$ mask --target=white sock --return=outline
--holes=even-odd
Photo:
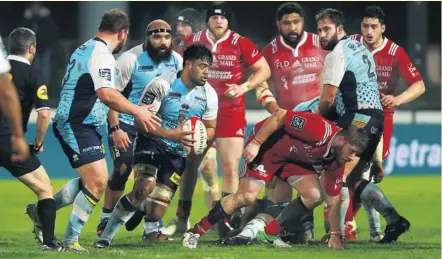
[[[143,227],[144,231],[147,233],[158,232],[160,228],[160,222],[158,221],[145,221]]]
[[[264,230],[264,228],[266,224],[264,220],[260,219],[254,219],[247,223],[247,224],[242,231],[238,236],[248,237],[252,239],[256,239],[257,233],[260,231]]]

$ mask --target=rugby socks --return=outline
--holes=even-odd
[[[281,224],[286,220],[294,220],[292,221],[300,220],[303,215],[309,215],[312,211],[306,207],[301,198],[302,197],[297,197],[297,198],[290,202],[277,217],[276,220],[279,224]]]
[[[367,202],[363,201],[362,203],[366,212],[367,216],[368,216],[370,232],[370,233],[372,237],[374,233],[381,232],[381,224],[379,214],[373,207],[374,206],[370,206]]]
[[[341,190],[340,197],[341,201],[340,212],[340,227],[341,235],[345,235],[345,223],[347,220],[346,214],[348,214],[348,210],[350,210],[350,205],[349,207],[350,199],[350,195],[349,190],[347,186],[343,186]]]
[[[39,200],[37,204],[37,212],[42,225],[43,240],[43,244],[46,245],[51,245],[54,239],[54,234],[56,214],[56,207],[54,199],[48,198],[50,199],[47,199]]]
[[[109,218],[111,215],[113,211],[113,209],[108,209],[103,207],[101,213],[101,219]]]
[[[119,201],[116,205],[110,217],[105,229],[99,239],[100,240],[106,240],[110,242],[113,238],[118,230],[129,220],[137,209],[137,206],[134,206],[130,201],[127,195],[124,195]]]
[[[354,212],[353,207],[354,209],[353,202],[354,198],[353,197],[354,194],[352,190],[351,190],[346,187],[348,191],[348,209],[345,215],[345,222],[350,222],[354,220]],[[342,190],[341,192],[341,199],[342,197]],[[342,217],[342,214],[341,215]]]
[[[213,208],[209,211],[208,215],[203,218],[191,229],[189,231],[193,233],[197,233],[201,236],[203,235],[212,228],[212,226],[225,218],[229,216],[224,210],[222,206],[220,201],[217,201]]]
[[[324,225],[325,233],[331,232],[330,231],[330,224],[328,214],[328,207],[327,203],[324,203],[324,211],[323,209],[324,215]]]
[[[145,233],[160,232],[159,231],[161,227],[160,222],[157,220],[152,220],[146,217],[145,220],[143,227]]]
[[[189,218],[192,205],[192,201],[186,200],[179,200],[178,202],[178,206],[176,216],[180,219],[186,220]]]
[[[358,188],[357,193],[360,193],[361,200],[376,209],[385,219],[388,224],[392,224],[397,223],[400,219],[399,215],[392,205],[385,196],[381,189],[375,184],[367,181],[363,181]]]
[[[73,203],[78,194],[82,188],[82,183],[81,178],[78,177],[73,179],[65,184],[59,191],[55,193],[54,198],[56,207],[56,211],[64,207]]]
[[[88,220],[94,209],[99,200],[90,193],[87,189],[83,188],[78,194],[75,199],[73,203],[73,208],[72,212],[70,216],[69,222],[65,232],[64,239],[65,244],[70,244],[78,242],[78,238],[84,226]]]
[[[247,237],[252,239],[256,239],[257,235],[257,234],[259,231],[263,231],[266,224],[266,223],[263,219],[257,218],[255,218],[247,223],[247,224],[238,236]]]

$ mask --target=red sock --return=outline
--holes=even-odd
[[[189,230],[190,231],[193,233],[196,233],[202,236],[209,231],[212,227],[212,225],[207,218],[208,217],[204,217],[201,221],[194,225],[193,229]]]
[[[267,224],[264,229],[266,234],[273,235],[278,235],[280,234],[280,230],[281,228],[278,222],[274,219]]]
[[[353,213],[353,198],[354,200],[353,196],[354,192],[349,189],[349,206],[346,214],[345,219],[346,222],[353,221],[354,218]]]

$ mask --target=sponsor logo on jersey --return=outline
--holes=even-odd
[[[292,83],[293,84],[306,84],[304,83],[314,82],[316,79],[316,73],[309,73],[311,74],[299,75],[294,77]]]
[[[213,70],[209,70],[209,72],[208,77],[212,79],[220,79],[224,80],[231,79],[233,76],[231,71],[225,71]]]
[[[230,66],[230,67],[234,66],[234,62],[237,60],[237,56],[235,55],[217,55],[217,57],[214,61],[213,64],[216,61],[217,64],[223,66]],[[214,57],[216,56],[215,54]]]
[[[195,96],[194,98],[195,102],[200,104],[202,105],[206,105],[207,101],[206,99],[201,97]]]
[[[306,121],[306,119],[302,117],[295,115],[292,120],[291,125],[291,127],[297,130],[303,131],[302,130],[304,129]]]
[[[39,87],[37,91],[37,97],[42,100],[48,100],[48,96],[47,87],[46,85],[43,85]]]
[[[101,68],[103,69],[99,69],[98,73],[100,74],[98,75],[108,81],[112,81],[111,70],[110,68]]]
[[[169,92],[168,95],[169,98],[174,99],[179,99],[181,98],[181,94],[179,93],[173,92]]]
[[[142,99],[142,103],[148,105],[153,103],[155,99],[156,96],[152,93],[146,92],[143,97]]]
[[[174,183],[177,185],[180,185],[181,181],[181,176],[179,176],[175,171],[169,179]]]
[[[282,61],[281,61],[278,59],[276,59],[274,63],[274,67],[275,66],[277,70],[280,69],[286,68],[290,66],[290,62],[286,60]]]
[[[251,55],[252,57],[253,58],[257,56],[259,52],[257,51],[259,50],[255,49],[254,50]]]
[[[303,57],[301,60],[305,68],[317,68],[321,66],[320,59],[319,57]]]
[[[152,71],[154,70],[154,66],[153,65],[149,65],[147,66],[139,66],[137,70],[139,72],[143,72]]]

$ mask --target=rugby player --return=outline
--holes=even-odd
[[[384,11],[378,6],[367,6],[362,16],[361,27],[361,34],[352,35],[349,37],[360,42],[371,51],[376,65],[377,81],[381,97],[381,101],[383,106],[384,118],[383,142],[379,144],[382,148],[382,157],[374,157],[371,165],[372,175],[376,175],[375,182],[380,182],[383,177],[383,172],[382,161],[388,157],[390,144],[393,128],[393,117],[395,107],[411,102],[421,96],[425,91],[425,85],[419,72],[403,48],[384,36],[386,28]],[[371,240],[376,241],[382,237],[379,215],[369,204],[363,203],[365,209],[369,218]],[[357,202],[353,204],[353,209],[350,205],[346,218],[346,226],[350,227],[352,231],[356,230],[356,225],[354,218],[361,204]],[[395,91],[400,77],[407,83],[408,88],[400,94],[396,94]]]
[[[12,81],[11,85],[15,85],[17,90],[4,87],[1,91],[6,91],[14,93],[18,92],[20,103],[18,109],[21,128],[26,132],[29,119],[33,107],[35,107],[38,113],[36,139],[30,147],[31,153],[26,159],[17,161],[13,158],[14,148],[11,150],[11,139],[15,143],[17,136],[11,132],[18,132],[13,126],[9,127],[7,121],[5,121],[7,110],[2,108],[2,118],[0,121],[0,132],[1,152],[0,165],[9,171],[13,176],[21,181],[37,195],[39,203],[28,205],[26,211],[34,222],[38,222],[37,227],[34,231],[39,234],[38,242],[42,243],[41,251],[61,251],[62,247],[55,241],[54,231],[56,214],[56,209],[51,182],[44,168],[36,155],[43,151],[43,140],[47,130],[49,122],[49,112],[47,88],[41,80],[37,72],[31,65],[34,59],[37,49],[36,35],[33,31],[27,28],[22,27],[14,29],[10,34],[8,41],[8,49],[9,55],[7,58],[10,64],[9,78],[3,80]],[[6,102],[14,108],[18,107],[10,103]]]
[[[101,236],[94,244],[94,248],[105,248],[109,246],[115,234],[122,225],[130,218],[141,202],[148,198],[149,202],[147,215],[149,220],[156,221],[162,218],[180,183],[188,155],[184,150],[182,145],[191,147],[193,140],[189,138],[190,131],[182,131],[180,124],[191,117],[200,117],[207,128],[208,141],[214,139],[218,106],[217,92],[207,83],[208,70],[213,60],[212,52],[203,45],[198,44],[187,47],[183,55],[183,70],[171,73],[165,73],[156,78],[146,86],[139,103],[141,106],[153,104],[153,112],[159,114],[163,120],[162,127],[148,132],[140,131],[136,143],[134,161],[135,182],[133,190],[128,194],[122,197],[115,207],[107,225]],[[165,240],[167,238],[161,232],[159,226],[152,224],[146,231],[149,239]]]
[[[217,160],[216,146],[214,142],[207,151],[202,155],[190,157],[186,165],[186,170],[191,173],[184,173],[180,186],[178,205],[175,218],[170,221],[161,231],[167,235],[172,235],[175,233],[183,233],[190,228],[190,222],[189,218],[192,205],[192,199],[197,181],[197,172],[201,172],[205,203],[208,209],[212,208],[213,202],[220,199],[219,186],[219,181],[217,173],[218,165]],[[184,40],[192,33],[199,31],[203,25],[203,19],[197,11],[191,8],[186,8],[178,13],[177,18],[177,23],[176,28],[177,34],[174,40],[174,48],[177,52],[184,51]]]
[[[220,200],[208,214],[184,235],[182,242],[183,247],[190,248],[196,248],[199,238],[209,230],[214,224],[230,215],[237,209],[252,204],[256,199],[263,186],[275,176],[286,181],[299,192],[299,197],[292,201],[275,221],[271,221],[268,229],[274,228],[286,220],[300,217],[322,203],[324,198],[320,180],[315,170],[321,171],[322,175],[321,179],[327,201],[331,207],[331,223],[333,234],[329,241],[329,247],[342,248],[342,243],[339,228],[339,208],[344,164],[351,159],[360,150],[364,149],[366,137],[364,132],[353,127],[343,130],[320,116],[312,113],[287,111],[280,109],[267,119],[260,122],[254,127],[244,152],[244,174],[241,179],[239,191]]]
[[[152,106],[142,107],[132,103],[121,93],[122,89],[117,84],[115,60],[112,54],[117,53],[124,47],[129,31],[129,18],[123,10],[113,9],[103,14],[99,28],[94,38],[89,40],[77,48],[71,56],[62,85],[60,102],[55,115],[53,126],[54,133],[58,140],[72,167],[76,170],[80,177],[70,181],[55,194],[57,209],[73,203],[73,207],[63,239],[64,247],[68,250],[87,252],[78,242],[79,235],[105,190],[108,180],[108,171],[105,159],[104,146],[101,141],[101,136],[98,132],[98,128],[106,122],[106,115],[109,108],[122,113],[133,115],[137,123],[145,130],[154,130],[161,120],[149,110]]]
[[[349,205],[349,188],[353,191],[356,198],[368,202],[369,198],[375,209],[383,215],[387,222],[387,227],[385,235],[379,242],[388,243],[396,241],[399,236],[409,229],[410,223],[406,219],[399,215],[378,186],[366,180],[361,180],[363,168],[372,160],[382,135],[384,120],[383,111],[377,81],[376,68],[372,53],[361,43],[347,37],[343,26],[344,20],[342,12],[329,8],[317,13],[316,18],[322,48],[332,51],[325,58],[323,74],[323,85],[318,108],[319,114],[324,115],[328,113],[330,109],[336,107],[336,111],[340,116],[336,121],[337,125],[345,129],[350,125],[362,128],[368,136],[369,140],[367,147],[360,156],[346,165],[344,175],[347,187],[342,189],[341,197],[344,201],[340,211],[345,215]],[[343,221],[340,228],[343,228]]]
[[[243,95],[249,90],[254,89],[267,80],[270,76],[270,69],[265,59],[260,52],[257,46],[248,39],[229,29],[229,23],[231,19],[231,12],[226,3],[213,3],[207,10],[206,14],[207,30],[202,30],[191,35],[185,40],[185,47],[194,43],[201,43],[207,46],[212,52],[214,57],[214,61],[209,74],[209,82],[215,89],[218,95],[220,104],[216,132],[216,144],[220,157],[220,166],[223,177],[222,196],[224,197],[237,191],[238,187],[238,166],[243,148],[246,122],[245,113],[245,100]],[[222,237],[228,230],[224,224],[220,224],[219,233]],[[248,80],[246,79],[247,73],[247,68],[251,68],[253,74]]]
[[[162,20],[154,20],[146,27],[146,36],[144,42],[123,53],[116,62],[116,67],[119,72],[119,84],[121,89],[125,89],[122,93],[131,103],[138,104],[139,98],[145,87],[149,83],[157,76],[165,72],[174,72],[182,69],[182,56],[171,49],[171,28],[169,24]],[[105,227],[114,207],[123,193],[125,185],[132,170],[133,150],[136,133],[134,125],[134,116],[114,111],[111,108],[108,113],[108,131],[109,135],[108,139],[113,161],[113,171],[107,185],[100,221],[97,227],[97,234],[100,236]],[[146,210],[141,207],[141,212]],[[144,214],[145,213],[141,213],[141,218]]]

